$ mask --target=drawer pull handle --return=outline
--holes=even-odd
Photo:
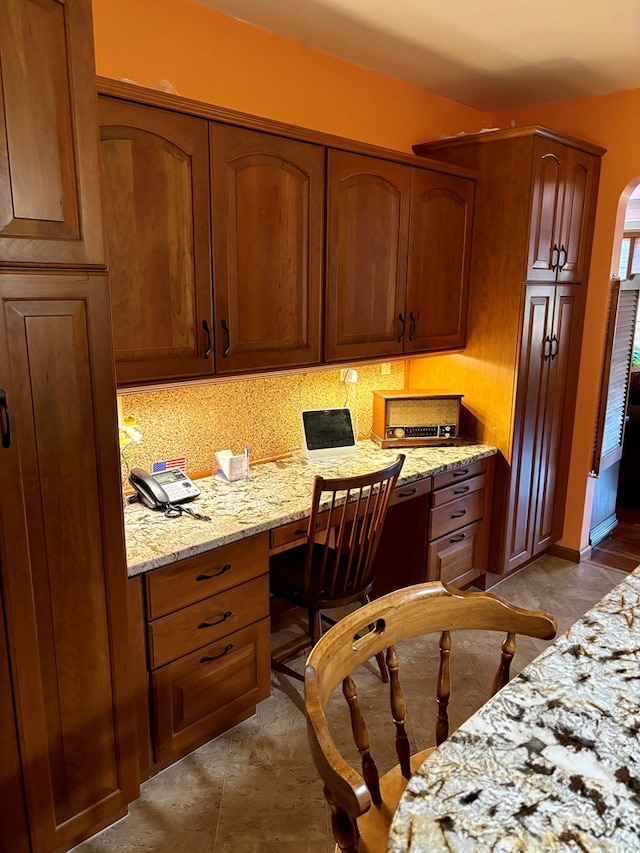
[[[398,495],[399,498],[405,498],[410,497],[416,494],[417,492],[417,487],[414,487],[414,488],[407,492],[400,492]]]
[[[461,470],[457,470],[452,472],[452,476],[455,477],[459,477],[467,475],[469,473],[469,469],[463,469]]]
[[[223,652],[218,655],[212,656],[205,656],[200,659],[200,663],[205,663],[214,661],[223,657],[229,653],[234,647],[233,643],[228,643]]]
[[[449,540],[450,543],[454,543],[465,540],[466,538],[466,534],[462,533],[454,537]]]
[[[462,517],[467,514],[467,509],[463,509],[462,511],[455,513],[451,514],[450,519],[454,519]]]
[[[296,529],[294,532],[294,536],[305,535],[308,531],[307,527],[304,529]],[[322,523],[320,522],[316,522],[315,527],[315,529],[319,529],[322,525]]]
[[[214,622],[202,622],[196,627],[199,629],[204,629],[216,626],[223,623],[233,615],[232,611],[226,611],[222,617],[222,618]]]
[[[219,572],[210,575],[206,574],[201,574],[196,576],[195,580],[199,582],[202,581],[212,579],[221,575],[225,573],[231,569],[231,564],[225,564]]]
[[[459,489],[455,490],[454,490],[453,494],[456,495],[464,494],[468,492],[470,487],[466,486]]]

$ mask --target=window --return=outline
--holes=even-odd
[[[621,248],[619,272],[619,276],[621,280],[629,279],[633,274],[640,273],[640,231],[625,231],[623,236]]]

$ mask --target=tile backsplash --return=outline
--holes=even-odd
[[[340,370],[326,370],[248,378],[236,380],[123,393],[118,396],[121,415],[134,417],[142,438],[140,444],[131,444],[126,451],[127,464],[150,470],[154,461],[185,456],[187,470],[191,475],[212,471],[215,451],[226,448],[240,454],[248,443],[252,461],[276,457],[299,449],[301,444],[300,413],[304,409],[332,407],[347,405],[351,408],[355,426],[360,436],[369,437],[372,423],[372,390],[405,388],[405,362],[391,362],[389,375],[382,375],[380,364],[357,365],[358,381],[356,385],[347,385],[340,379]]]

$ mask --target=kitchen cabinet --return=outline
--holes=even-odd
[[[463,347],[465,342],[474,181],[469,179],[342,151],[330,150],[328,161],[327,289],[326,300],[325,361],[340,360]]]
[[[589,253],[595,207],[595,192],[598,174],[597,160],[589,153],[539,136],[534,139],[533,160],[533,192],[528,264],[525,278],[530,281],[583,282],[585,263]]]
[[[0,803],[0,842],[3,850],[61,853],[125,814],[139,787],[129,676],[125,556],[108,288],[103,242],[95,105],[95,74],[90,0],[7,0],[0,5],[0,394],[0,467],[3,476],[0,497],[0,709],[2,784]]]
[[[216,370],[219,374],[315,364],[321,361],[321,337],[324,225],[324,147],[234,126],[211,123],[211,156],[213,231],[215,263]]]
[[[268,562],[268,537],[265,533],[188,558],[146,573],[144,579],[147,649],[149,665],[153,740],[153,767],[158,770],[254,713],[256,704],[270,694],[270,640]]]
[[[468,336],[464,362],[439,356],[428,360],[429,381],[435,386],[452,387],[464,394],[465,409],[476,424],[477,439],[498,446],[489,562],[492,573],[501,574],[525,564],[561,538],[562,532],[585,297],[602,148],[544,128],[532,127],[475,134],[414,146],[414,152],[478,171],[469,295]],[[423,382],[420,365],[411,367],[410,384],[419,387]]]
[[[122,815],[138,793],[135,735],[131,710],[128,662],[126,579],[117,434],[106,275],[54,272],[0,273],[0,385],[6,392],[11,431],[10,446],[0,448],[4,487],[0,492],[0,571],[22,779],[32,849],[45,852],[65,850]]]
[[[0,5],[0,255],[2,266],[104,265],[98,161],[95,137],[95,90],[91,6],[88,2],[49,0],[4,0]]]
[[[114,351],[118,383],[123,385],[188,376],[212,375],[213,369],[212,292],[210,248],[208,128],[206,120],[100,95],[98,109],[105,222],[107,240]]]
[[[435,580],[463,587],[479,580],[487,572],[487,565],[493,489],[494,457],[488,457],[467,465],[461,465],[442,473],[396,488],[392,497],[376,554],[375,582],[372,595],[376,597],[403,586]]]

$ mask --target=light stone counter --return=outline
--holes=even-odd
[[[140,504],[126,505],[124,510],[128,574],[132,576],[308,516],[314,476],[353,476],[386,467],[394,461],[400,451],[393,449],[382,450],[370,440],[358,443],[357,456],[341,460],[308,463],[299,456],[250,467],[250,481],[227,482],[216,477],[201,478],[196,482],[202,494],[188,505],[196,512],[212,517],[210,522],[194,519],[187,515],[167,519],[163,513],[149,509]],[[494,455],[497,448],[482,444],[472,444],[464,446],[402,449],[407,456],[398,483],[401,485]]]
[[[432,754],[412,778],[403,795],[391,829],[387,853],[431,853],[459,851],[510,853],[517,851],[601,851],[620,853],[640,850],[640,568],[636,570],[488,702]]]

